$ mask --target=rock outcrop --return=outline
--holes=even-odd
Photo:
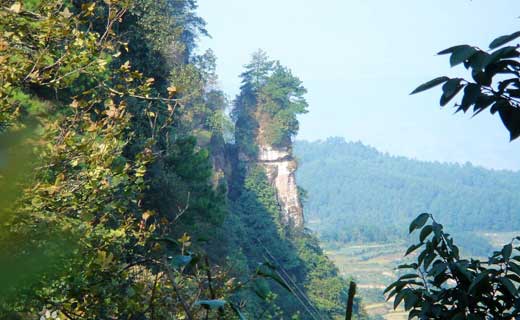
[[[304,223],[303,214],[303,210],[299,195],[295,177],[295,172],[297,168],[297,163],[292,154],[292,150],[290,147],[286,148],[274,148],[267,145],[263,145],[259,147],[257,159],[258,164],[265,168],[268,179],[272,185],[276,188],[278,201],[281,208],[281,217],[282,223],[293,228],[302,228]]]

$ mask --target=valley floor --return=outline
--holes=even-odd
[[[348,277],[352,277],[356,280],[358,289],[358,295],[363,298],[365,309],[371,317],[375,317],[379,316],[383,319],[389,319],[396,320],[407,319],[407,314],[399,310],[394,312],[391,302],[385,302],[383,294],[384,288],[398,277],[394,269],[402,260],[403,248],[407,245],[403,242],[381,244],[383,243],[358,244],[331,246],[326,246],[326,254],[333,260],[340,270],[341,275]]]

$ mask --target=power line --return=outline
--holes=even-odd
[[[306,310],[310,314],[313,319],[317,319],[314,314],[316,314],[320,320],[324,319],[322,315],[305,293],[297,284],[291,277],[285,269],[274,256],[265,246],[259,238],[256,238],[257,241],[267,254],[270,259],[269,259],[263,254],[265,260],[271,260],[278,265],[280,270],[284,273],[285,277],[281,274],[280,274],[276,268],[275,271],[278,275],[291,290],[291,291]],[[301,299],[302,297],[308,303],[304,303]],[[312,314],[309,310],[309,305],[313,312]],[[288,279],[292,284],[286,283]],[[296,288],[296,290],[293,289]]]
[[[320,319],[324,319],[323,318],[320,312],[314,305],[310,299],[305,293],[292,278],[286,270],[279,262],[269,250],[264,246],[264,249],[275,263],[280,267],[280,269],[286,276],[293,285],[303,297],[311,307],[314,311],[317,315],[318,314]]]
[[[301,298],[295,291],[294,289],[286,280],[277,270],[274,270],[276,273],[287,287],[289,290],[297,300],[303,307],[308,314],[315,320],[320,320],[323,318],[321,318],[318,313],[318,317],[317,319],[315,315],[304,302]],[[269,260],[267,256],[264,254],[261,256],[263,256],[265,260]]]
[[[285,275],[297,290],[303,297],[315,312],[316,313],[318,314],[320,319],[324,319],[323,318],[320,312],[314,305],[310,299],[305,293],[292,278],[286,270],[270,252],[268,252],[269,256],[273,259],[276,264],[280,266],[280,269]]]

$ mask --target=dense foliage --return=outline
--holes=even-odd
[[[2,151],[8,160],[2,169],[2,192],[13,182],[7,173],[17,169],[18,149],[29,148],[31,164],[21,173],[24,189],[15,206],[4,207],[1,240],[2,290],[0,312],[24,317],[48,313],[73,319],[115,318],[120,319],[185,317],[192,320],[206,314],[214,306],[203,301],[225,298],[235,288],[227,284],[224,273],[198,257],[200,248],[185,232],[198,233],[184,225],[204,220],[206,228],[220,226],[225,210],[225,194],[211,186],[212,170],[208,151],[198,147],[192,134],[205,129],[210,135],[221,135],[224,103],[220,93],[212,88],[214,80],[214,58],[210,52],[198,57],[192,53],[197,35],[205,32],[203,21],[194,14],[195,1],[128,1],[68,2],[56,1],[2,1],[0,32],[1,84],[0,124],[4,141],[13,136],[30,136],[18,144],[4,144]],[[234,311],[223,304],[212,315]]]
[[[422,211],[436,212],[439,219],[465,239],[464,247],[479,248],[478,253],[489,252],[489,246],[477,237],[466,232],[483,231],[483,226],[490,231],[515,231],[520,229],[520,223],[516,217],[520,209],[520,197],[516,191],[520,186],[520,174],[512,172],[488,170],[468,164],[463,165],[416,161],[402,157],[391,156],[359,143],[347,142],[339,138],[332,138],[325,141],[311,142],[300,141],[296,143],[295,151],[300,163],[298,174],[299,183],[308,191],[307,210],[307,217],[311,226],[317,230],[325,240],[342,242],[349,241],[382,241],[406,238],[404,225],[413,218],[414,213]]]
[[[0,215],[0,318],[137,319],[244,319],[340,317],[345,301],[345,284],[311,235],[294,235],[279,223],[279,208],[274,191],[259,168],[248,168],[237,159],[236,146],[226,144],[233,126],[226,115],[227,99],[217,86],[216,59],[212,52],[196,53],[196,39],[207,34],[204,20],[197,16],[195,0],[131,0],[77,1],[1,0],[0,5]],[[258,67],[249,66],[244,76],[256,109],[261,111],[267,129],[262,136],[274,144],[289,142],[298,129],[297,114],[305,111],[304,88],[288,69],[265,58]],[[255,130],[254,123],[248,123],[242,130]],[[256,141],[251,141],[250,148],[254,150]],[[356,301],[357,313],[363,315]]]
[[[263,51],[259,51],[253,54],[251,62],[245,66],[245,71],[241,74],[242,84],[240,93],[236,99],[232,115],[236,122],[236,142],[248,153],[254,155],[256,151],[255,147],[258,142],[278,147],[290,145],[292,137],[297,133],[299,126],[296,115],[307,112],[307,103],[304,97],[306,90],[299,79],[293,75],[289,69],[283,66],[277,61],[271,61]]]
[[[451,236],[444,232],[442,225],[436,222],[430,214],[423,213],[412,222],[409,228],[410,232],[419,231],[419,242],[413,245],[407,250],[406,255],[411,254],[416,250],[421,249],[414,263],[400,265],[399,269],[410,272],[403,275],[386,289],[388,293],[388,299],[394,298],[394,307],[404,302],[405,309],[409,312],[410,318],[415,317],[422,319],[515,319],[520,316],[518,287],[520,283],[520,257],[517,242],[520,238],[514,239],[500,250],[495,252],[486,262],[475,259],[464,259],[460,257],[459,250]]]
[[[303,318],[343,318],[345,301],[347,297],[347,283],[339,276],[336,268],[321,250],[315,237],[304,230],[291,229],[282,223],[280,206],[277,200],[276,190],[269,182],[262,166],[256,163],[256,152],[259,145],[285,149],[290,149],[292,145],[291,137],[298,131],[297,114],[305,112],[307,104],[303,96],[305,92],[300,80],[278,62],[269,60],[264,52],[260,51],[253,54],[252,62],[245,66],[245,70],[242,74],[242,88],[236,99],[232,113],[236,120],[233,171],[235,177],[232,182],[230,196],[233,208],[232,213],[237,232],[234,242],[243,255],[244,265],[249,269],[266,260],[280,268],[280,276],[288,285],[293,296],[288,296],[275,287],[272,288],[274,294],[273,299],[282,310],[265,308],[265,315],[276,317],[283,311],[285,316],[299,314]],[[360,300],[355,300],[355,314],[358,319],[367,318],[360,306]]]
[[[233,221],[228,223],[241,227],[235,229],[232,239],[235,245],[241,248],[242,257],[236,259],[244,261],[242,274],[248,274],[247,270],[253,268],[261,262],[266,260],[279,268],[277,272],[290,289],[293,296],[289,296],[277,285],[273,287],[266,283],[257,287],[255,293],[260,296],[267,295],[270,287],[274,294],[272,297],[281,310],[273,309],[274,305],[254,306],[258,310],[265,309],[265,315],[277,316],[281,314],[288,315],[300,313],[302,318],[306,319],[310,316],[320,318],[343,318],[347,291],[346,281],[339,276],[336,268],[333,264],[323,253],[315,237],[305,232],[288,230],[280,224],[279,207],[276,201],[276,190],[269,184],[262,167],[255,167],[250,169],[245,180],[244,188],[240,196],[233,203]],[[362,319],[366,318],[360,307],[360,301],[356,300],[355,309],[356,319]],[[256,303],[262,304],[262,299]]]

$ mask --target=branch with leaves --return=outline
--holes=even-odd
[[[489,44],[490,52],[470,45],[459,45],[440,51],[438,55],[450,55],[450,63],[452,67],[463,64],[466,69],[471,71],[472,80],[466,80],[462,78],[439,77],[425,83],[416,88],[411,94],[415,94],[442,84],[442,94],[440,100],[440,105],[445,106],[463,90],[462,100],[455,104],[456,112],[462,111],[466,113],[472,108],[473,117],[488,108],[492,114],[498,113],[504,125],[509,131],[511,141],[520,136],[520,52],[519,45],[505,46],[520,37],[520,32],[516,32],[509,35],[498,37]]]
[[[387,299],[394,298],[394,307],[397,308],[403,301],[405,310],[409,312],[410,318],[429,319],[512,319],[520,316],[519,300],[520,272],[520,247],[517,242],[520,237],[516,237],[499,251],[494,252],[486,262],[475,259],[466,259],[460,256],[459,249],[449,234],[444,232],[442,225],[435,221],[432,215],[423,212],[410,224],[410,234],[419,230],[419,242],[408,248],[405,255],[409,255],[419,249],[423,250],[415,257],[413,263],[399,265],[398,270],[410,270],[387,287],[384,293],[388,293]]]

